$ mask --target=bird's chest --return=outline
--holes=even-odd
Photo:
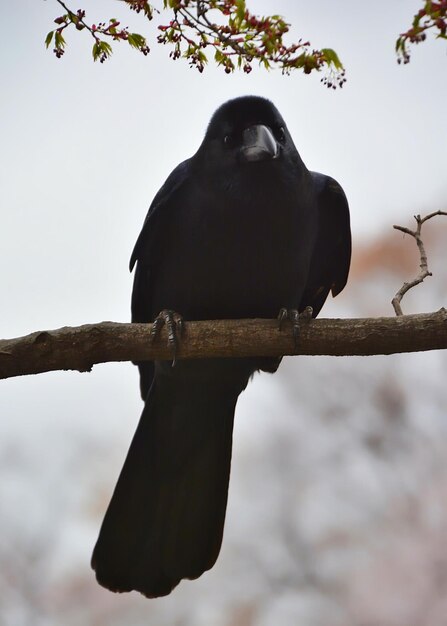
[[[206,198],[195,197],[195,202],[187,202],[172,225],[168,244],[164,254],[163,267],[164,281],[169,283],[169,289],[164,290],[172,306],[190,318],[234,317],[257,316],[269,317],[276,314],[281,306],[297,306],[297,285],[305,279],[299,276],[307,266],[309,231],[307,211],[302,209],[296,194],[287,194],[280,200],[274,190],[255,190],[250,193],[230,198],[216,194],[212,204],[207,204]]]
[[[249,283],[251,278],[261,275],[264,281],[268,280],[269,269],[285,263],[293,255],[294,243],[293,233],[299,228],[299,216],[293,206],[278,206],[272,198],[245,197],[232,205],[218,204],[210,211],[202,212],[199,222],[200,244],[197,250],[197,260],[200,264],[202,255],[210,263],[214,270],[223,274],[222,278],[234,280],[236,272],[240,279]]]

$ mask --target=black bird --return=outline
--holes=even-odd
[[[281,115],[270,101],[249,95],[226,102],[214,113],[197,153],[174,170],[153,200],[131,258],[130,269],[137,263],[132,299],[132,322],[151,322],[161,310],[177,311],[187,320],[276,317],[281,308],[291,312],[311,306],[316,317],[331,290],[335,297],[346,284],[350,262],[351,244],[348,203],[340,185],[330,177],[306,170]],[[138,590],[149,598],[167,595],[183,578],[195,579],[215,564],[222,542],[231,460],[233,419],[237,399],[256,370],[275,372],[281,359],[259,358],[180,360],[175,366],[165,361],[139,363],[140,385],[145,406],[101,529],[91,562],[100,584],[115,592]]]

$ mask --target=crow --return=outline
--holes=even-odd
[[[282,310],[291,319],[310,306],[316,317],[331,290],[334,297],[345,287],[350,264],[351,240],[348,203],[341,186],[331,177],[309,171],[301,159],[282,116],[269,100],[254,96],[245,96],[225,102],[213,115],[196,154],[176,167],[154,198],[130,259],[131,271],[136,263],[132,301],[132,322],[147,322],[164,319],[173,327],[183,317],[187,320],[258,318],[274,318]],[[189,360],[147,362],[139,363],[141,396],[146,403],[102,525],[91,561],[99,584],[115,592],[136,590],[150,598],[167,595],[183,579],[195,579],[215,564],[222,543],[230,470],[234,413],[238,397],[256,370],[275,372],[281,359],[263,357]]]

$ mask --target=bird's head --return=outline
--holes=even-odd
[[[202,144],[197,153],[214,163],[219,162],[220,166],[237,163],[241,165],[246,164],[266,163],[290,159],[297,161],[299,157],[287,127],[282,117],[276,108],[269,100],[255,96],[245,96],[225,102],[214,114],[209,124]]]

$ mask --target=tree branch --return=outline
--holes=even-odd
[[[427,277],[432,275],[428,268],[428,260],[421,234],[422,225],[427,221],[438,215],[447,216],[447,212],[439,210],[429,214],[422,218],[418,215],[413,216],[416,221],[417,227],[415,231],[405,227],[394,224],[393,228],[411,236],[414,238],[418,247],[420,256],[420,272],[411,282],[405,282],[392,299],[392,304],[395,311],[396,315],[401,316],[403,313],[400,303],[403,297],[410,289],[419,284]]]
[[[248,9],[244,0],[164,0],[160,10],[169,10],[173,12],[168,24],[159,25],[158,43],[173,46],[169,56],[174,60],[186,58],[192,66],[203,72],[210,52],[218,66],[222,66],[226,73],[232,73],[237,67],[247,73],[251,72],[253,61],[267,68],[279,67],[285,75],[295,69],[301,69],[305,74],[326,69],[327,73],[320,81],[329,88],[342,87],[346,81],[344,68],[335,51],[329,48],[311,49],[310,42],[300,39],[296,44],[286,45],[285,39],[290,25],[279,15],[257,17]],[[55,0],[66,12],[53,21],[59,26],[48,33],[45,42],[47,49],[54,40],[53,51],[58,59],[64,55],[67,43],[63,35],[64,30],[87,30],[94,39],[92,52],[94,60],[102,63],[113,54],[111,42],[127,41],[132,47],[147,56],[150,50],[145,37],[138,33],[130,33],[128,27],[120,27],[121,21],[113,18],[94,24],[87,21],[85,9],[70,10],[67,0]],[[150,21],[159,10],[147,0],[121,0],[129,9],[142,14]]]
[[[300,355],[375,355],[443,349],[447,348],[447,309],[442,309],[435,313],[402,316],[390,318],[320,319],[302,323],[299,345],[295,349],[292,331],[285,323],[284,330],[278,331],[278,321],[264,319],[187,322],[181,339],[176,358],[184,358]],[[170,359],[171,355],[166,343],[166,330],[162,330],[161,335],[152,342],[150,336],[151,325],[103,322],[76,327],[65,327],[57,330],[41,331],[20,338],[0,340],[0,378],[4,378],[60,370],[90,371],[94,364],[115,361]]]

